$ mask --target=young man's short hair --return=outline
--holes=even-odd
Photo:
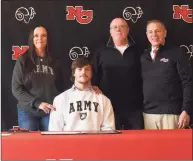
[[[83,56],[79,56],[77,59],[72,61],[71,69],[72,73],[71,77],[71,81],[74,82],[74,77],[75,69],[77,68],[81,68],[87,65],[90,65],[92,69],[92,63],[90,59],[86,58]]]

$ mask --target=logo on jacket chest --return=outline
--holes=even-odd
[[[162,59],[161,57],[160,62],[164,62],[165,63],[169,61],[169,59],[163,58]]]

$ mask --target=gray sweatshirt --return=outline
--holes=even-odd
[[[36,56],[35,61],[35,62],[32,61],[29,56],[27,52],[26,54],[22,55],[16,62],[13,72],[12,81],[12,92],[15,97],[18,101],[17,107],[22,109],[23,111],[31,113],[33,115],[41,117],[46,115],[46,113],[38,108],[41,102],[46,102],[52,104],[54,97],[63,91],[63,74],[62,69],[59,62],[55,60],[52,59],[52,61],[48,61],[49,57],[40,57]]]

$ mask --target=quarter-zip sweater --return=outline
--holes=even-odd
[[[129,46],[124,52],[123,55],[114,46],[113,44],[100,49],[99,51],[95,53],[94,62],[94,75],[93,84],[97,85],[103,92],[110,99],[112,103],[114,108],[127,111],[132,111],[139,110],[142,106],[142,87],[140,65],[140,56],[136,46],[131,44]]]
[[[151,114],[175,114],[179,115],[183,110],[190,114],[192,110],[193,95],[192,92],[193,87],[192,84],[192,72],[191,67],[189,63],[187,55],[179,48],[174,48],[166,45],[160,47],[156,56],[157,57],[153,61],[150,55],[151,49],[146,50],[141,57],[142,76],[143,80],[143,84],[144,106],[144,112]]]

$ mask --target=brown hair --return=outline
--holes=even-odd
[[[47,38],[46,53],[47,55],[45,56],[48,56],[48,61],[50,62],[52,60],[51,55],[52,57],[51,52],[51,51],[49,47],[50,47],[49,44],[50,44],[49,35],[47,30],[44,26],[40,25],[35,26],[31,31],[30,30],[28,41],[28,45],[29,47],[28,52],[33,63],[35,63],[35,55],[36,57],[34,46],[33,40],[34,36],[34,31],[37,27],[41,27],[45,29],[47,33]]]
[[[79,56],[77,59],[72,61],[71,69],[72,73],[70,80],[73,82],[74,82],[74,77],[75,69],[78,68],[82,68],[83,66],[90,65],[92,69],[92,63],[89,59],[84,57],[85,56]]]

